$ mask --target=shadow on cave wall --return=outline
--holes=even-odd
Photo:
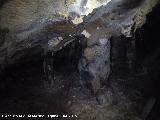
[[[52,112],[61,114],[66,112],[63,103],[67,100],[67,96],[69,88],[75,85],[78,80],[74,81],[79,78],[77,66],[79,58],[81,55],[81,48],[78,43],[73,43],[55,54],[49,53],[47,57],[53,58],[54,73],[58,81],[55,82],[56,87],[61,87],[61,85],[65,85],[55,94],[49,93],[44,90],[44,79],[46,79],[44,75],[43,66],[43,62],[44,56],[39,55],[40,60],[33,60],[25,62],[15,64],[15,65],[5,69],[0,76],[1,82],[0,87],[1,93],[0,108],[5,108],[0,110],[0,113],[21,113],[25,114],[32,113],[48,113]],[[160,38],[158,29],[160,28],[160,6],[157,6],[147,17],[147,21],[145,25],[141,28],[137,30],[134,38],[126,38],[123,36],[117,38],[113,38],[112,43],[112,76],[115,78],[126,79],[129,77],[133,77],[134,80],[136,75],[137,77],[136,81],[131,82],[132,87],[136,87],[136,88],[141,90],[145,97],[152,97],[156,98],[156,103],[153,108],[147,120],[158,120],[158,114],[160,110],[159,89],[160,84],[159,80],[160,76],[160,53],[159,40]],[[132,42],[136,42],[133,46]]]
[[[126,93],[130,94],[130,89],[136,89],[141,92],[144,97],[146,101],[151,98],[157,99],[156,100],[156,102],[147,120],[159,120],[158,116],[160,112],[160,92],[159,94],[160,88],[160,80],[159,82],[160,74],[160,41],[159,43],[160,37],[159,29],[160,27],[160,5],[157,5],[153,10],[152,12],[147,15],[146,23],[139,29],[135,32],[134,36],[130,38],[127,38],[123,36],[117,37],[113,36],[111,40],[111,65],[112,69],[110,78],[111,84],[114,83],[118,83],[120,86]]]
[[[138,31],[137,29],[135,40],[136,38],[136,71],[137,73],[142,72],[142,73],[146,71],[146,76],[144,80],[140,79],[143,81],[143,88],[144,86],[143,92],[145,96],[151,96],[156,98],[156,102],[152,110],[152,111],[147,120],[157,120],[159,119],[160,107],[160,92],[159,94],[160,88],[160,46],[160,34],[159,30],[160,26],[160,5],[157,5],[153,10],[147,17],[147,21],[146,22]]]
[[[69,88],[75,86],[75,83],[77,86],[77,82],[79,78],[78,73],[77,65],[78,65],[79,58],[81,55],[81,47],[78,42],[74,42],[71,44],[66,46],[66,47],[59,51],[53,54],[50,52],[46,55],[40,55],[36,57],[40,59],[31,59],[28,61],[24,60],[27,58],[22,58],[20,61],[13,65],[3,70],[0,75],[0,108],[4,108],[0,110],[0,114],[54,114],[52,113],[60,115],[62,114],[66,114],[66,109],[64,106],[67,100]],[[53,58],[53,62],[54,70],[51,74],[55,74],[54,89],[50,91],[49,89],[46,89],[45,83],[48,82],[45,77],[43,65],[43,61],[46,57]],[[52,91],[56,89],[56,92]]]
[[[158,88],[154,86],[159,84],[158,80],[160,69],[159,64],[160,66],[160,49],[159,44],[160,46],[159,38],[160,38],[159,34],[160,20],[159,11],[160,13],[160,5],[157,5],[153,10],[147,17],[146,23],[139,29],[137,30],[136,31],[133,37],[129,38],[123,37],[125,36],[115,37],[113,36],[111,40],[111,47],[112,45],[111,52],[111,64],[112,68],[111,75],[111,79],[125,79],[132,78],[136,79],[134,84],[132,79],[131,81],[133,86],[131,87],[136,87],[136,88],[141,90],[147,94],[151,93],[152,94],[154,90],[152,89],[154,88]],[[153,91],[150,90],[146,92],[149,86]],[[127,80],[126,83],[127,85]]]
[[[8,0],[0,0],[0,7],[4,5]]]

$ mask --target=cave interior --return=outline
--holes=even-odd
[[[47,54],[39,54],[34,57],[26,56],[22,58],[14,64],[7,67],[0,72],[0,90],[1,94],[0,103],[0,112],[2,114],[13,114],[11,113],[20,114],[18,113],[25,114],[40,114],[38,113],[47,114],[51,113],[60,114],[66,114],[67,112],[66,108],[62,105],[69,99],[72,89],[80,87],[79,78],[78,63],[80,58],[82,54],[82,49],[84,46],[79,42],[74,41],[59,51],[54,53],[49,51]],[[108,87],[115,83],[119,85],[126,94],[130,94],[128,89],[133,88],[139,91],[143,96],[144,100],[152,98],[156,100],[147,116],[146,120],[159,120],[160,108],[160,97],[159,93],[160,89],[160,47],[159,48],[160,43],[159,41],[160,37],[159,33],[160,23],[160,5],[158,5],[147,15],[146,22],[143,26],[135,31],[133,37],[127,38],[123,36],[117,38],[111,37],[111,67],[112,71],[108,81],[105,85]],[[44,60],[46,60],[51,66],[53,70],[44,72]],[[52,84],[53,89],[49,87],[51,81],[47,81],[47,76],[54,76],[54,80]],[[84,92],[85,96],[90,97],[93,95],[83,90],[79,90]],[[75,38],[79,41],[85,38],[83,36]],[[50,64],[49,62],[50,60],[55,61]],[[131,57],[128,57],[128,54],[131,54]]]

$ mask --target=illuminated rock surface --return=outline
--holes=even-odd
[[[5,110],[0,110],[2,113],[10,110],[9,113],[16,112],[20,112],[27,113],[30,109],[34,110],[30,112],[50,113],[54,112],[64,114],[69,113],[78,115],[78,120],[141,120],[147,116],[155,102],[155,97],[152,99],[149,98],[145,100],[140,90],[135,88],[139,87],[136,80],[140,81],[146,74],[144,69],[144,76],[138,75],[134,73],[135,51],[136,50],[134,37],[136,36],[137,32],[146,22],[146,17],[158,3],[158,0],[134,0],[129,1],[123,0],[43,0],[33,0],[31,1],[19,0],[6,1],[8,2],[0,2],[0,54],[1,84],[0,89],[2,89],[2,101],[0,105],[2,109],[6,105]],[[146,61],[144,66],[149,68],[149,71],[153,71],[150,62]],[[9,99],[5,93],[6,91],[10,95]],[[27,94],[23,99],[23,94]],[[23,109],[24,104],[27,109]],[[156,54],[154,57],[158,59]],[[145,106],[149,106],[144,110]],[[129,83],[129,88],[126,87]],[[18,92],[22,90],[23,92]]]

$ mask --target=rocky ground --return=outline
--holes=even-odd
[[[158,104],[157,100],[159,95],[157,92],[159,83],[156,79],[159,79],[159,46],[158,42],[159,34],[155,29],[159,24],[159,10],[156,6],[159,1],[155,0],[134,1],[126,2],[126,0],[106,0],[98,1],[94,0],[93,3],[101,3],[101,6],[86,4],[92,1],[82,1],[81,5],[78,1],[66,0],[59,1],[47,0],[43,0],[39,2],[35,0],[31,1],[13,0],[12,1],[0,2],[0,90],[1,94],[0,99],[0,114],[57,114],[60,116],[64,114],[69,115],[67,119],[86,120],[144,120],[152,110],[152,107],[156,112],[155,104]],[[75,18],[81,21],[77,26]],[[61,116],[59,119],[63,119]]]
[[[44,82],[45,77],[43,73],[42,61],[37,62],[35,63],[27,63],[24,65],[17,67],[10,68],[11,71],[7,71],[3,74],[5,82],[1,83],[1,98],[0,107],[4,109],[2,109],[0,111],[1,114],[26,114],[24,115],[31,114],[58,114],[59,116],[63,114],[72,115],[77,115],[78,118],[74,116],[72,119],[81,120],[107,120],[105,119],[112,120],[142,120],[142,115],[144,104],[144,99],[139,91],[130,88],[125,91],[124,86],[119,84],[111,86],[107,88],[102,88],[94,97],[90,92],[86,90],[82,89],[78,83],[79,79],[79,75],[77,71],[73,69],[68,69],[69,72],[66,72],[67,68],[59,70],[61,73],[57,72],[55,76],[56,80],[55,79],[56,85],[52,89],[46,86],[48,81]],[[67,81],[73,81],[70,83]],[[14,69],[14,72],[11,70]]]

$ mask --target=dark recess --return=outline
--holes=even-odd
[[[0,110],[0,114],[54,114],[52,113],[60,115],[62,114],[66,114],[66,111],[63,105],[67,101],[68,91],[71,86],[72,88],[74,84],[78,74],[78,69],[77,69],[79,58],[81,55],[81,46],[77,41],[81,38],[77,38],[77,40],[71,44],[66,46],[66,47],[59,51],[53,54],[50,52],[46,55],[40,55],[36,57],[39,59],[34,59],[26,60],[28,58],[24,57],[20,61],[13,65],[4,69],[0,74],[0,108],[4,108]],[[44,85],[44,81],[46,80],[43,69],[43,61],[46,57],[51,58],[53,58],[54,74],[58,76],[57,78],[62,78],[55,81],[55,87],[60,87],[57,85],[64,85],[64,88],[60,89],[57,88],[58,91],[51,93],[46,89]],[[74,77],[73,79],[71,78]]]
[[[153,10],[147,17],[147,20],[145,24],[138,30],[137,29],[135,40],[136,38],[136,67],[137,73],[144,70],[141,69],[146,69],[147,73],[146,78],[145,76],[145,81],[143,85],[144,88],[143,92],[145,96],[152,96],[156,98],[156,102],[150,114],[147,119],[148,120],[159,120],[160,110],[160,68],[160,30],[159,32],[160,24],[160,5],[157,5]]]
[[[0,7],[4,5],[8,0],[0,0]]]

